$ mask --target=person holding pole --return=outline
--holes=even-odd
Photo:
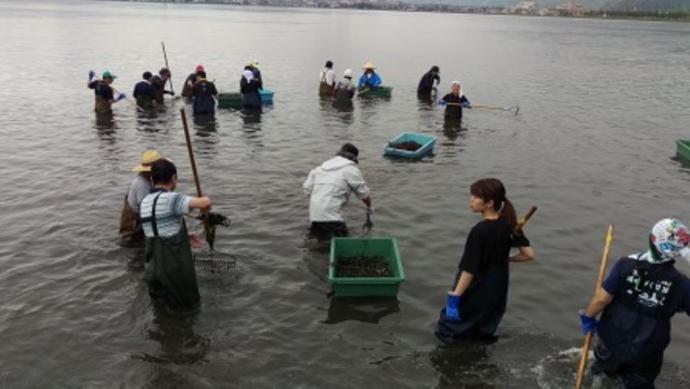
[[[112,104],[126,98],[125,93],[119,93],[116,99],[114,96],[114,89],[111,85],[117,77],[113,73],[108,70],[104,71],[100,80],[95,79],[95,73],[92,69],[88,74],[87,88],[94,90],[95,98],[95,112],[98,114],[106,114],[112,112],[111,108]]]
[[[171,71],[167,68],[163,68],[159,70],[159,74],[152,77],[151,82],[152,87],[153,91],[152,96],[154,101],[158,104],[163,104],[164,100],[164,95],[167,94],[174,96],[174,92],[166,90],[165,86],[171,76]]]
[[[535,209],[531,210],[522,222],[518,223],[516,213],[511,202],[506,198],[506,189],[499,179],[485,178],[474,182],[470,188],[470,207],[473,212],[481,213],[483,219],[472,228],[468,236],[457,274],[448,294],[446,306],[442,310],[434,333],[445,345],[468,339],[495,340],[498,326],[506,309],[509,279],[509,261],[520,262],[534,260],[534,252],[529,242],[520,229]],[[520,253],[510,256],[510,248],[518,248]]]
[[[648,250],[619,259],[603,282],[598,287],[586,310],[580,312],[583,334],[597,333],[599,341],[595,349],[596,360],[592,367],[592,375],[620,376],[626,389],[654,388],[654,382],[661,369],[664,351],[670,342],[670,319],[676,312],[684,312],[690,316],[690,280],[674,267],[675,260],[690,260],[690,230],[678,220],[666,218],[655,224],[648,238]],[[602,312],[600,322],[594,317]],[[579,373],[578,384],[582,381]]]
[[[159,159],[151,165],[151,174],[154,187],[151,193],[142,200],[140,207],[140,214],[146,240],[144,278],[148,286],[150,295],[154,302],[162,303],[172,308],[189,309],[197,307],[200,303],[200,298],[190,245],[183,215],[190,213],[192,209],[209,210],[212,204],[210,197],[191,197],[174,191],[177,185],[177,171],[175,165],[167,159]]]

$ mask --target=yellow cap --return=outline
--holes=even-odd
[[[155,150],[146,150],[141,156],[141,163],[137,166],[132,169],[132,171],[137,173],[146,172],[151,172],[151,165],[155,162],[161,159],[161,155]]]
[[[366,62],[364,66],[363,65],[363,69],[372,69],[372,70],[376,68],[374,64],[371,62]]]

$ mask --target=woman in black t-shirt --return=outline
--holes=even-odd
[[[473,212],[481,213],[484,219],[475,225],[469,233],[456,277],[448,296],[446,307],[441,312],[435,333],[438,338],[445,343],[452,343],[457,340],[476,338],[493,339],[506,308],[509,277],[509,261],[519,262],[533,260],[534,253],[527,238],[520,231],[516,231],[517,219],[515,211],[510,201],[506,197],[506,190],[499,180],[492,178],[486,178],[473,183],[470,189],[471,194],[470,205]],[[519,253],[511,257],[510,250],[514,247],[519,248]]]

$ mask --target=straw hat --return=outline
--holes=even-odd
[[[138,173],[147,172],[151,172],[151,165],[155,162],[161,159],[161,155],[155,150],[151,149],[144,152],[141,156],[141,163],[137,166],[132,169],[132,171]]]
[[[376,66],[371,62],[366,62],[364,66],[363,65],[363,69],[376,69]]]

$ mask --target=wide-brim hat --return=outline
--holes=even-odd
[[[151,170],[151,165],[155,162],[161,159],[161,155],[155,150],[146,150],[141,156],[141,163],[133,168],[132,171],[137,173],[150,172]]]
[[[371,62],[366,62],[363,67],[363,69],[376,69],[376,66]]]

